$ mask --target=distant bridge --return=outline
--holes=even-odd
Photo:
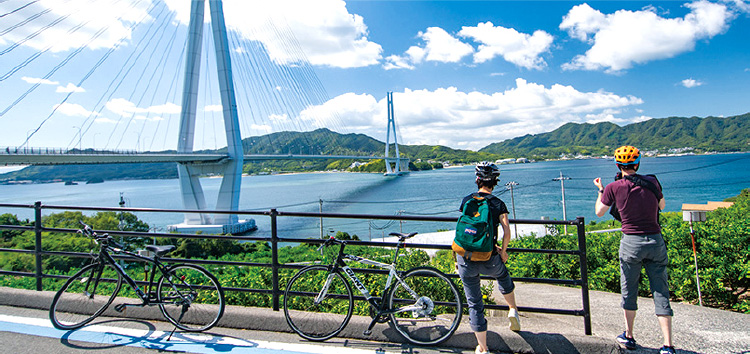
[[[14,147],[6,149],[0,149],[0,165],[58,165],[81,164],[162,163],[173,162],[183,164],[221,164],[229,161],[231,157],[227,154],[205,153],[196,152],[188,153],[153,152],[113,151],[104,151],[100,152],[87,150],[83,152],[39,148],[18,150]],[[297,160],[371,160],[386,159],[390,161],[396,161],[393,157],[388,158],[381,156],[335,155],[271,154],[251,154],[243,156],[243,161]],[[408,165],[409,158],[401,158],[401,164]]]

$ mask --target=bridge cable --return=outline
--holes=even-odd
[[[14,30],[23,26],[52,11],[52,8],[48,8],[44,10],[42,10],[42,11],[32,15],[29,17],[14,25],[8,27],[4,30],[0,32],[0,37],[5,35],[13,31]]]
[[[106,97],[107,102],[108,102],[123,82],[125,78],[134,64],[128,66],[128,64],[131,60],[136,52],[137,49],[145,39],[148,36],[143,36],[133,49],[114,77],[109,83],[106,89],[102,91],[102,93],[97,101],[94,105],[92,110],[82,124],[82,125],[86,126],[84,133],[88,132],[88,131],[93,124],[96,117],[100,116],[105,106],[104,105],[100,106]],[[130,33],[148,17],[151,11],[155,8],[155,4],[153,2],[151,6],[139,21],[135,21],[128,29]],[[118,42],[124,42],[129,36],[129,34],[125,34]],[[140,0],[132,6],[136,6],[143,0]],[[122,74],[122,78],[118,81],[117,80]],[[117,85],[112,89],[116,81]],[[124,71],[128,68],[127,72]],[[108,142],[105,147],[108,145]]]
[[[128,129],[137,116],[139,108],[151,86],[153,78],[158,70],[159,65],[164,63],[157,63],[148,80],[145,80],[146,85],[136,103],[135,108],[123,129],[123,133],[115,146],[116,149],[118,149]],[[143,78],[149,70],[151,63],[160,44],[164,36],[161,35],[148,56],[148,58],[136,81],[137,83],[133,88],[129,96],[128,101],[132,100],[139,88],[138,85],[144,81]],[[166,21],[162,21],[162,23],[153,34],[163,34],[163,28],[170,22]],[[151,43],[152,37],[147,43],[147,48]],[[147,111],[146,114],[151,113]],[[164,55],[167,52],[163,52]]]
[[[127,36],[125,36],[119,41],[102,56],[99,60],[79,82],[77,86],[81,87],[86,80],[94,73],[97,68],[99,68],[120,45]],[[69,99],[74,92],[69,92],[66,96],[61,103],[55,106],[53,110],[37,127],[26,139],[22,145],[27,143],[33,135],[37,133],[48,120],[52,117],[59,107]],[[136,23],[130,28],[132,30]]]
[[[10,15],[22,10],[27,7],[32,5],[33,4],[39,2],[39,0],[34,0],[22,6],[9,12],[2,14],[0,14],[0,18]]]
[[[39,81],[36,83],[1,112],[0,113],[0,117],[3,116],[37,88],[41,85],[41,81],[48,79],[80,53],[84,49],[95,40],[104,33],[107,27],[104,27],[96,32],[93,37],[66,57],[62,62],[58,64]],[[89,21],[82,23],[68,31],[68,33],[72,33],[76,31],[86,24]],[[51,46],[41,52],[45,52],[51,48]]]

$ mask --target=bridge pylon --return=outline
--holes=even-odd
[[[178,163],[179,181],[184,207],[189,210],[206,210],[205,197],[198,176],[209,173],[223,174],[223,177],[217,199],[216,210],[238,211],[243,161],[243,150],[233,80],[230,53],[223,11],[222,0],[208,0],[210,9],[211,25],[215,46],[217,69],[226,135],[228,159],[219,163],[196,164],[190,163]],[[192,153],[194,144],[197,104],[205,6],[206,0],[192,0],[187,53],[178,146],[178,153]],[[183,224],[170,226],[171,230],[186,232],[202,231],[212,233],[227,233],[238,234],[255,228],[255,223],[253,219],[240,221],[236,214],[187,213]]]
[[[385,151],[385,155],[386,176],[398,176],[406,174],[409,172],[408,167],[409,160],[400,157],[397,134],[393,103],[393,92],[387,92],[387,116],[388,120],[387,125]],[[394,156],[390,157],[391,132],[393,132],[393,142],[395,146]]]

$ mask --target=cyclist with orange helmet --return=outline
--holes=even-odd
[[[633,334],[633,330],[637,307],[638,284],[642,266],[646,270],[655,305],[655,310],[663,335],[663,345],[659,354],[675,353],[672,343],[672,319],[673,313],[669,301],[669,291],[667,277],[668,256],[658,220],[658,214],[666,205],[659,182],[654,175],[637,175],[641,159],[640,151],[632,146],[623,146],[615,150],[614,160],[620,171],[614,182],[603,186],[600,177],[593,181],[599,190],[595,206],[595,213],[601,218],[611,206],[613,216],[618,216],[622,224],[622,236],[619,249],[620,277],[622,300],[621,304],[625,315],[626,330],[616,338],[618,343],[629,350],[637,348]]]

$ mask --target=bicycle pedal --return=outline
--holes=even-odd
[[[120,313],[124,311],[126,307],[126,304],[119,304],[114,307],[114,308],[117,312],[121,312]]]
[[[372,332],[371,330],[365,330],[364,332],[363,330],[363,335],[368,336],[369,336],[373,333]]]

